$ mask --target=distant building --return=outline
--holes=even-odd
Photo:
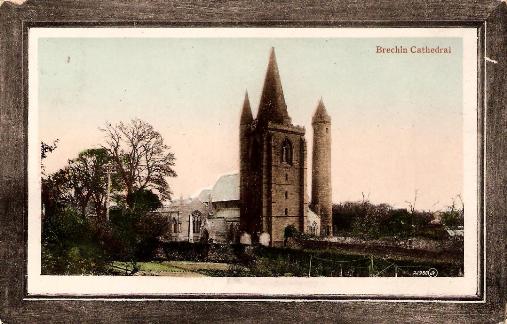
[[[156,213],[167,217],[171,226],[164,238],[170,241],[188,241],[192,242],[207,241],[211,241],[221,243],[236,242],[238,240],[239,226],[239,174],[231,174],[220,177],[212,188],[201,191],[197,197],[176,200],[169,204],[158,209]]]
[[[211,189],[206,189],[201,191],[198,196],[184,199],[179,199],[158,209],[156,213],[167,217],[170,223],[170,227],[163,239],[170,241],[186,241],[197,242],[204,241],[220,243],[229,243],[238,242],[239,238],[240,208],[239,193],[239,173],[221,176]],[[308,208],[306,213],[308,218],[306,232],[313,235],[319,235],[320,231],[320,217]]]

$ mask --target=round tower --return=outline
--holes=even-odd
[[[328,236],[332,235],[332,198],[331,175],[331,118],[327,112],[322,99],[320,99],[315,113],[312,119],[313,135],[312,175],[312,192],[311,207],[313,211],[320,215],[321,221],[321,235]]]

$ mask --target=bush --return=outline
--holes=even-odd
[[[367,239],[378,239],[384,237],[390,237],[407,238],[412,237],[441,238],[445,237],[442,232],[443,228],[441,225],[435,225],[430,222],[435,218],[431,212],[417,211],[418,210],[410,211],[403,208],[395,209],[386,204],[376,205],[366,201],[364,202],[348,202],[333,205],[333,220],[336,229],[334,234],[350,235]],[[442,219],[442,223],[455,225],[459,222],[458,213],[444,212]]]
[[[110,215],[111,225],[111,231],[108,240],[107,248],[109,253],[117,260],[127,261],[138,260],[148,260],[152,258],[160,243],[159,237],[166,233],[170,222],[163,216],[154,213],[125,209],[121,210],[112,210]]]
[[[75,274],[102,274],[107,273],[107,268],[108,258],[98,237],[97,233],[91,225],[89,221],[81,216],[75,209],[67,208],[49,217],[44,219],[42,238],[42,257],[41,270],[43,274],[62,274],[66,275]]]

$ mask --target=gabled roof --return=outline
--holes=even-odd
[[[213,187],[211,194],[213,203],[214,202],[239,200],[239,189],[240,183],[239,178],[239,174],[235,173],[237,174],[232,174],[221,176],[217,181]]]
[[[210,189],[203,189],[199,194],[197,197],[198,200],[204,203],[209,202],[209,200],[212,190]]]

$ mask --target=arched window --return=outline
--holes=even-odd
[[[285,199],[288,199],[288,191],[285,191]]]
[[[285,180],[288,181],[289,179],[287,172],[285,175]]]
[[[200,233],[200,231],[202,223],[202,214],[198,211],[197,210],[192,213],[192,217],[193,233]]]
[[[314,235],[318,234],[317,233],[317,224],[314,220],[314,222],[308,225],[308,230],[309,234]]]
[[[285,216],[288,216],[288,208],[285,208],[285,212],[284,210]]]
[[[286,138],[282,144],[281,156],[281,160],[283,163],[292,164],[292,146],[291,142],[287,139]]]

